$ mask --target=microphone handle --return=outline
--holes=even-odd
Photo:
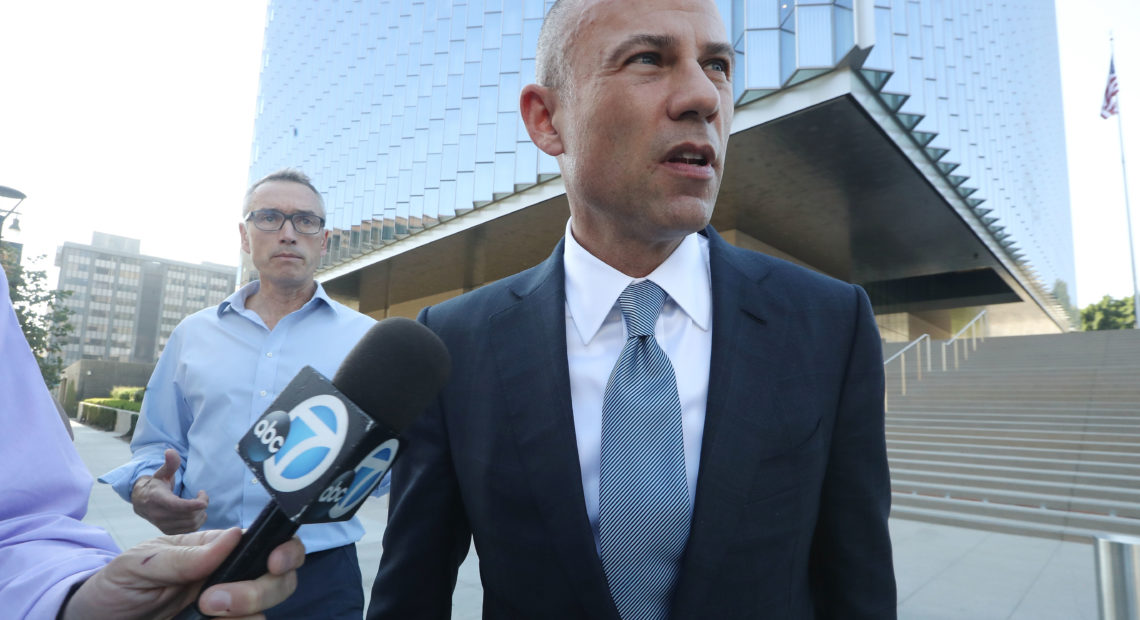
[[[200,592],[216,584],[256,579],[267,572],[267,564],[269,555],[276,547],[292,538],[300,525],[289,519],[278,507],[276,503],[270,502],[251,526],[244,532],[238,545],[225,560],[209,577],[202,586]],[[173,620],[200,620],[213,617],[204,614],[199,610],[196,597],[194,601],[175,616]]]

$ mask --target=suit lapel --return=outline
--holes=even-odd
[[[690,536],[675,597],[673,617],[699,617],[715,585],[721,557],[732,543],[733,529],[741,522],[746,498],[764,451],[743,438],[755,436],[757,426],[763,429],[775,395],[770,378],[778,376],[784,338],[778,326],[781,312],[761,283],[769,270],[768,262],[744,265],[743,252],[729,245],[709,227],[713,301],[713,343],[701,461]],[[511,286],[517,302],[490,318],[491,340],[516,445],[543,523],[557,549],[557,557],[589,617],[617,619],[586,514],[574,429],[565,338],[565,297],[562,242],[548,260]]]
[[[779,313],[761,283],[770,268],[766,262],[747,265],[743,263],[743,251],[729,245],[711,227],[706,230],[710,240],[710,261],[713,295],[713,340],[709,379],[709,389],[692,526],[675,598],[674,617],[697,617],[716,582],[715,572],[742,518],[745,501],[763,451],[745,438],[756,437],[756,426],[763,428],[774,397],[771,378],[779,375],[780,350],[785,346],[778,324]]]
[[[551,258],[511,286],[517,302],[490,318],[491,340],[519,457],[528,474],[525,481],[537,507],[569,581],[591,618],[616,618],[586,512],[574,428],[565,337],[565,290],[563,260],[563,245],[560,241]]]

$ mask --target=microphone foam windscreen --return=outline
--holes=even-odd
[[[372,418],[399,433],[421,413],[444,386],[450,375],[450,357],[445,345],[430,329],[415,321],[400,317],[394,317],[380,321],[371,327],[345,358],[332,379],[333,385]]]

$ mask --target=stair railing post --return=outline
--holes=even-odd
[[[901,390],[901,395],[906,395],[906,370],[905,351],[900,358],[900,368]]]
[[[1094,543],[1094,556],[1100,617],[1104,620],[1124,620],[1140,617],[1140,538],[1129,536],[1110,534],[1099,534]]]
[[[947,347],[944,341],[941,348],[941,352],[942,372],[946,372],[947,368],[946,355],[946,351]]]

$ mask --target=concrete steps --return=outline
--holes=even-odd
[[[1012,506],[1003,506],[978,502],[978,506],[969,511],[964,511],[959,500],[894,493],[892,497],[892,518],[919,521],[1012,534],[1053,538],[1068,541],[1092,542],[1098,535],[1115,532],[1116,519],[1107,519],[1109,523],[1069,520],[1069,511],[1055,516],[1041,509]],[[1036,519],[1048,516],[1057,517],[1055,521],[1043,523]],[[1126,529],[1117,533],[1135,535],[1133,530]]]
[[[899,444],[888,450],[890,460],[911,461],[920,461],[927,466],[935,469],[944,464],[956,466],[978,466],[994,468],[1017,467],[1039,471],[1057,470],[1073,473],[1096,473],[1120,475],[1140,480],[1140,461],[1130,454],[1099,453],[1096,461],[1082,460],[1078,457],[1090,455],[1075,451],[1068,452],[1052,450],[1040,451],[1010,449],[998,451],[975,450],[970,452],[941,450],[934,446],[922,446],[916,449]]]
[[[892,477],[893,517],[1009,533],[1088,541],[1101,532],[1140,536],[1140,332],[1119,331],[987,339],[953,370],[941,372],[941,343],[934,343],[931,358],[934,372],[927,371],[923,353],[922,381],[909,351],[905,372],[896,362],[886,369],[888,391],[887,438]],[[907,394],[899,392],[905,374]]]
[[[976,454],[993,455],[1016,455],[1033,458],[1051,458],[1064,459],[1081,462],[1082,466],[1104,463],[1135,464],[1136,454],[1105,451],[1097,451],[1082,449],[1070,449],[1051,447],[1042,448],[1030,446],[996,445],[956,444],[903,440],[894,440],[888,437],[888,448],[889,452],[896,448],[912,448],[922,450],[949,450],[962,459]],[[1083,462],[1091,459],[1091,463]]]
[[[1067,494],[1070,486],[1105,489],[1110,497],[1126,496],[1132,501],[1140,500],[1140,488],[1136,488],[1136,472],[1127,470],[1109,471],[1072,470],[1037,466],[1030,462],[1023,461],[1012,464],[985,464],[973,462],[930,462],[924,459],[911,459],[890,457],[891,465],[899,470],[898,480],[911,479],[918,482],[931,482],[935,483],[976,480],[997,480],[1001,489],[1014,489],[1028,485],[1038,484],[1053,485],[1056,489],[1056,494]],[[1013,485],[1007,483],[1011,477],[1015,480]]]
[[[998,501],[1003,497],[1012,498],[1001,503],[1059,508],[1074,503],[1087,502],[1090,507],[1080,511],[1109,515],[1126,515],[1140,518],[1140,493],[1103,477],[1089,476],[1074,476],[1068,480],[1057,478],[1033,479],[1015,470],[991,471],[991,476],[961,471],[941,472],[927,471],[897,471],[892,479],[893,489],[914,492],[917,488],[926,494],[940,494],[935,489],[944,489],[951,495]]]

